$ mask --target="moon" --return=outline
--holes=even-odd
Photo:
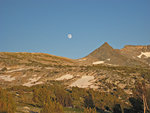
[[[72,34],[68,34],[67,36],[70,40],[72,38]]]

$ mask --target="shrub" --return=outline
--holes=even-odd
[[[5,90],[1,88],[0,89],[0,113],[14,113],[15,111],[15,104],[13,100],[12,95],[10,94]]]
[[[49,98],[52,99],[51,96],[51,91],[45,88],[37,88],[39,89],[34,89],[33,94],[33,99],[32,100],[38,105],[36,106],[41,106],[41,108],[44,104],[45,103],[46,103]]]
[[[72,106],[72,99],[69,93],[60,87],[56,87],[58,88],[55,90],[56,101],[58,102],[65,107]]]
[[[84,113],[96,113],[96,109],[95,108],[91,109],[93,108],[85,108],[84,111]]]
[[[52,102],[49,98],[48,100],[45,104],[44,102],[44,105],[41,111],[39,112],[42,113],[64,113],[63,110],[63,109],[62,105],[56,102],[57,101]]]

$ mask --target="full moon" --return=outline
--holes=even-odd
[[[72,38],[72,34],[68,34],[67,36],[70,40]]]

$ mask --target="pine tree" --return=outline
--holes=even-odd
[[[149,111],[150,113],[150,111],[147,101],[147,97],[146,99],[147,95],[147,90],[145,82],[140,82],[142,83],[138,82],[136,86],[136,90],[135,94],[143,101],[144,111],[144,113],[146,113],[146,111]]]
[[[84,111],[84,113],[96,113],[96,109],[95,108],[91,109],[93,108],[85,108]]]
[[[63,108],[60,104],[55,101],[53,102],[50,100],[49,100],[45,103],[44,104],[44,105],[41,111],[39,112],[42,113],[63,113]]]
[[[0,89],[0,113],[14,113],[16,108],[15,105],[14,101],[11,94],[10,94],[5,90],[1,88]]]

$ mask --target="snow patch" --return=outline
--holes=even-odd
[[[110,57],[109,59],[106,60],[110,61]]]
[[[98,89],[99,87],[95,85],[91,85],[90,88],[94,89]]]
[[[11,75],[2,75],[1,74],[0,79],[3,79],[5,81],[11,81],[15,80],[15,77],[11,77]]]
[[[95,64],[93,65],[100,64],[104,63],[104,61],[97,61],[92,63]]]
[[[54,69],[51,67],[45,67],[45,69]]]
[[[19,71],[21,71],[27,68],[18,68],[20,69],[16,69],[8,71],[6,72],[9,73]]]
[[[25,74],[23,75],[22,76],[22,77],[26,77],[28,75]]]
[[[73,77],[73,75],[68,74],[61,76],[62,77],[55,79],[58,80],[66,80],[74,78]]]
[[[43,84],[43,82],[41,81],[37,82],[33,85]]]
[[[35,82],[41,78],[42,77],[38,77],[36,78],[29,78],[29,81],[34,82]]]
[[[150,52],[140,52],[142,53],[138,56],[136,57],[140,58],[144,55],[147,59],[148,58],[150,57]]]
[[[82,88],[86,88],[92,86],[93,87],[92,81],[94,80],[94,76],[82,76],[82,77],[70,85],[71,87],[75,87],[76,86]]]
[[[34,77],[38,76],[36,75],[36,74],[32,76]]]
[[[23,84],[23,86],[28,86],[29,87],[37,84],[39,82],[35,83],[35,82],[39,80],[41,77],[36,77],[38,78],[31,78],[30,77],[29,82]]]

